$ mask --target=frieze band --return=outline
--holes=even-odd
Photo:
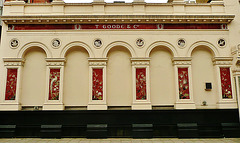
[[[130,30],[137,29],[228,29],[226,24],[9,24],[8,26],[8,30],[64,30],[62,29],[75,30],[94,29],[99,29],[106,30],[110,29],[114,30],[121,29],[132,29]]]

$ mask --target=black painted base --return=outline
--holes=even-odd
[[[236,109],[226,109],[222,110],[218,109],[211,109],[207,110],[148,110],[144,111],[126,110],[89,111],[11,111],[13,112],[5,111],[0,111],[0,138],[19,137],[55,138],[79,137],[96,138],[152,138],[158,137],[166,138],[164,137],[173,138],[207,138],[211,137],[215,138],[228,137],[235,138],[240,137],[240,128],[238,110]]]

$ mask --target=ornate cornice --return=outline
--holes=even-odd
[[[150,64],[150,58],[131,58],[132,67],[133,66],[149,66]]]
[[[213,64],[216,65],[227,65],[231,66],[232,65],[233,57],[217,57],[213,58]]]
[[[66,61],[66,59],[64,58],[47,58],[45,59],[47,63],[47,66],[64,66],[64,65]]]
[[[4,66],[23,66],[25,61],[23,58],[3,58],[4,64]]]
[[[212,24],[228,24],[234,19],[235,15],[230,15],[226,14],[220,15],[187,15],[183,14],[185,15],[56,15],[46,15],[38,16],[40,15],[34,16],[18,16],[20,15],[12,16],[3,16],[1,17],[2,21],[6,24],[131,24],[135,23],[142,24],[157,24],[162,23],[160,24],[168,23],[183,24],[190,23],[201,24],[205,23]]]
[[[88,58],[89,64],[89,66],[107,66],[107,62],[109,60],[106,58]]]
[[[192,58],[188,57],[174,57],[176,58],[172,58],[172,61],[173,65],[191,65],[191,62]]]

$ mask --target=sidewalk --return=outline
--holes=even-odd
[[[234,138],[210,139],[187,139],[163,138],[145,139],[130,139],[126,138],[120,139],[111,138],[107,139],[93,139],[77,138],[73,138],[55,139],[48,139],[30,138],[17,138],[15,139],[0,139],[0,143],[240,143],[240,138]]]

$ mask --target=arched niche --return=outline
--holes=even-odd
[[[85,49],[88,53],[90,58],[94,58],[95,56],[89,45],[88,45],[85,43],[79,41],[75,41],[73,42],[72,42],[66,45],[62,50],[60,54],[60,57],[63,58],[64,58],[69,50],[70,49],[73,47],[81,47]]]
[[[214,53],[212,52],[211,48],[204,45],[200,45],[193,50],[191,55],[192,57],[192,71],[193,97],[197,108],[216,108],[217,97],[217,83],[216,78],[217,80],[217,74],[214,69],[212,59],[214,57]],[[210,90],[206,90],[205,83],[211,83],[212,85],[212,89]],[[202,106],[204,100],[205,101],[206,101],[208,106]]]
[[[150,67],[150,82],[151,88],[150,86],[151,94],[151,102],[153,106],[164,106],[169,105],[173,106],[175,101],[175,90],[172,90],[175,88],[174,77],[174,68],[172,64],[173,53],[171,51],[168,47],[164,46],[157,46],[150,51],[149,56],[151,58]]]
[[[21,85],[22,83],[22,93],[20,99],[20,101],[23,107],[26,106],[43,106],[44,100],[45,102],[46,86],[46,63],[45,59],[47,55],[43,49],[39,47],[29,47],[24,53],[23,55],[22,55],[25,60],[24,67],[23,66],[22,80]]]
[[[150,45],[146,51],[145,55],[146,57],[150,57],[150,54],[155,47],[166,47],[173,56],[173,57],[177,57],[178,56],[178,52],[177,51],[173,45],[167,42],[163,41],[156,41],[158,42],[154,42],[154,43]]]
[[[63,102],[65,106],[87,106],[88,102],[89,94],[89,72],[88,61],[89,55],[88,51],[84,48],[79,46],[73,46],[66,51],[65,57],[67,62],[65,63],[64,72],[64,79],[63,98]]]
[[[211,53],[214,57],[219,57],[220,55],[218,49],[211,43],[207,41],[198,41],[196,42],[190,46],[190,47],[187,52],[187,56],[186,54],[187,57],[191,57],[192,53],[194,50],[194,49],[200,47],[198,46],[203,47],[207,47]]]
[[[112,48],[111,48],[107,54],[108,59],[107,70],[107,100],[108,106],[131,106],[132,102],[132,77],[131,60],[130,62],[131,55],[130,51],[125,47],[121,46],[116,46]]]
[[[102,57],[105,58],[106,58],[110,50],[114,47],[120,47],[118,46],[125,47],[130,52],[131,56],[132,57],[136,57],[137,56],[135,51],[133,47],[129,44],[125,42],[121,41],[116,41],[114,42],[113,42],[106,46],[106,48],[104,49]]]
[[[51,52],[47,47],[45,44],[38,42],[32,42],[25,44],[19,51],[17,55],[18,58],[23,58],[25,54],[28,50],[34,48],[32,47],[37,47],[42,49],[46,54],[47,59],[48,58],[51,58],[52,57],[52,53]]]

